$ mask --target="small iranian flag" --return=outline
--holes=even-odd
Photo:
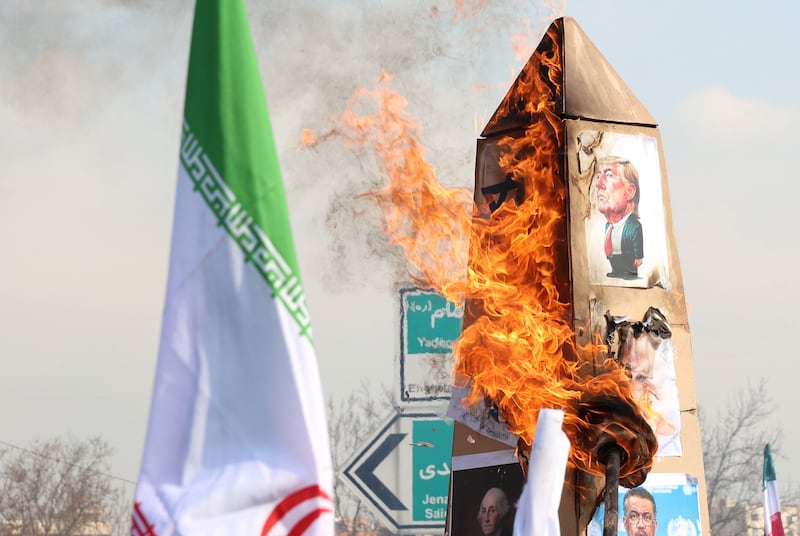
[[[763,496],[764,510],[765,532],[766,536],[784,536],[784,530],[781,515],[779,497],[774,467],[771,454],[770,445],[766,444],[764,451],[763,480]]]
[[[290,230],[285,195],[258,67],[242,0],[197,0],[195,12],[181,142],[171,254],[159,352],[146,441],[133,514],[132,535],[325,535],[333,535],[332,472],[322,390],[312,343],[310,321]]]

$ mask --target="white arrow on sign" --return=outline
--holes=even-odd
[[[397,410],[369,440],[364,448],[349,461],[342,472],[343,479],[379,513],[384,520],[400,534],[416,534],[422,529],[441,530],[445,524],[449,486],[453,428],[452,421],[445,421],[433,412],[421,412],[405,413]]]

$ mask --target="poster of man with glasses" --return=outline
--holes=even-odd
[[[699,501],[696,479],[684,473],[650,473],[643,485],[633,489],[619,488],[619,511],[621,518],[618,523],[620,536],[700,536],[701,530]],[[602,536],[603,512],[602,506],[595,514],[587,532],[587,536]]]

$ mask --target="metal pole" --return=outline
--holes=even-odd
[[[617,536],[618,526],[618,491],[620,468],[620,448],[615,445],[607,449],[606,456],[606,471],[604,527],[603,536]]]

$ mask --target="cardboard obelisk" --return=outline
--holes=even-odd
[[[645,486],[658,501],[668,487],[680,486],[688,498],[678,506],[659,505],[657,523],[664,524],[680,517],[708,533],[708,514],[687,311],[672,221],[665,162],[657,123],[573,19],[556,19],[482,132],[477,145],[475,199],[486,219],[506,217],[504,211],[549,198],[552,218],[548,224],[537,210],[519,239],[544,240],[531,229],[546,224],[554,238],[518,267],[537,279],[540,270],[548,271],[540,290],[560,304],[555,313],[572,330],[572,341],[563,353],[583,379],[568,378],[571,390],[578,384],[593,390],[592,377],[601,377],[615,366],[624,373],[624,400],[614,401],[607,394],[587,396],[566,404],[572,447],[559,514],[562,535],[584,535],[600,507],[605,484],[603,452],[609,441],[623,443],[621,486]],[[487,489],[499,488],[505,493],[512,513],[524,479],[519,462],[532,438],[520,442],[507,430],[521,428],[511,410],[528,402],[515,398],[504,384],[500,403],[487,393],[484,400],[460,411],[451,403],[451,414],[455,419],[451,485],[448,512],[448,534],[481,534],[480,508]],[[492,310],[468,299],[464,327],[483,322]],[[464,378],[473,385],[487,380],[469,371]],[[611,439],[603,435],[608,428],[616,429]],[[476,370],[456,364],[456,372]],[[619,517],[624,515],[621,489]],[[508,333],[509,342],[521,332]],[[524,378],[512,385],[525,386]],[[542,262],[542,252],[552,255]]]

